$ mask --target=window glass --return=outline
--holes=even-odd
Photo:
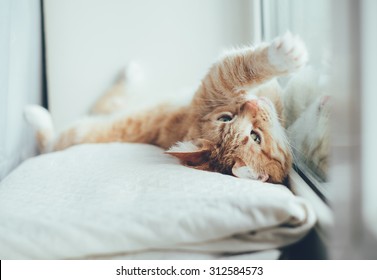
[[[300,36],[305,43],[309,52],[309,62],[307,67],[288,77],[280,78],[279,81],[283,89],[286,125],[288,136],[290,140],[294,157],[294,163],[299,172],[317,187],[321,194],[326,193],[326,183],[328,175],[329,137],[329,123],[331,99],[328,87],[330,60],[330,42],[329,38],[331,25],[330,9],[331,1],[323,0],[311,0],[307,1],[297,0],[264,0],[262,4],[262,13],[263,17],[262,32],[263,40],[268,41],[288,31]]]

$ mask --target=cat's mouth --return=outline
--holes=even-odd
[[[269,98],[265,97],[259,97],[258,102],[264,104],[268,104],[266,105],[270,107],[270,109],[272,109],[274,108],[274,106],[272,102]]]

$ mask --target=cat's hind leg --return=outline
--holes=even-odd
[[[143,79],[143,73],[139,65],[135,62],[131,62],[120,72],[119,76],[116,81],[111,88],[106,91],[94,104],[90,110],[90,114],[97,115],[103,115],[125,110],[127,107],[128,101],[128,97],[129,93],[137,89]]]

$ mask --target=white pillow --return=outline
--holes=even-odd
[[[222,174],[195,170],[180,165],[176,159],[163,153],[161,149],[150,145],[113,143],[80,145],[64,151],[39,156],[26,161],[0,183],[0,259],[52,259],[98,257],[121,253],[131,253],[148,250],[182,249],[205,252],[234,253],[276,248],[290,244],[302,238],[315,223],[315,216],[311,207],[301,198],[296,197],[284,186],[237,178]]]

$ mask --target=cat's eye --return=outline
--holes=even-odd
[[[217,120],[223,122],[230,122],[233,118],[232,116],[224,114],[225,115],[221,115]]]
[[[254,141],[255,142],[258,144],[262,143],[261,142],[261,139],[258,133],[256,133],[253,129],[250,134],[251,137]]]

